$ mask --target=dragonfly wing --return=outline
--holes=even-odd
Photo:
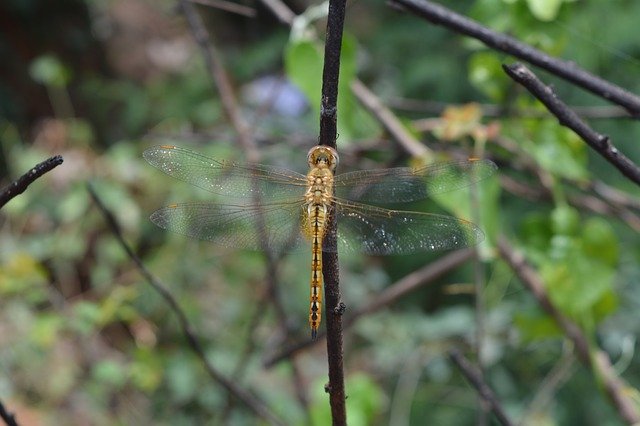
[[[427,251],[454,249],[475,245],[484,239],[484,233],[473,223],[450,216],[426,213],[392,210],[350,202],[339,201],[336,205],[336,214],[338,226],[338,248],[342,250],[358,252],[374,255],[406,254]],[[334,251],[336,247],[322,247],[327,251]]]
[[[159,227],[194,238],[210,241],[225,247],[255,250],[268,250],[273,252],[292,251],[303,239],[300,233],[301,200],[296,202],[259,205],[229,205],[205,203],[195,203],[173,204],[155,211],[149,218]]]
[[[423,199],[433,194],[443,193],[466,187],[490,176],[497,170],[497,166],[489,160],[468,160],[464,161],[438,163],[420,168],[396,168],[358,171],[337,175],[335,179],[335,193],[337,197],[349,200],[377,203],[400,203]]]
[[[262,196],[269,200],[282,199],[300,196],[304,193],[306,182],[306,176],[286,169],[257,164],[245,163],[214,159],[183,148],[167,145],[163,145],[150,148],[144,151],[143,156],[150,164],[169,175],[216,194],[241,198],[247,198],[256,195]]]

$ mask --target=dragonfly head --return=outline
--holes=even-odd
[[[335,149],[331,148],[331,147],[319,145],[320,146],[314,146],[309,152],[307,157],[309,166],[312,167],[327,168],[333,172],[338,164],[339,160],[339,157]]]

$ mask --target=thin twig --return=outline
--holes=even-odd
[[[228,75],[223,64],[221,56],[196,9],[190,1],[184,0],[178,0],[181,6],[195,40],[199,46],[214,87],[218,90],[224,110],[237,134],[239,144],[244,151],[248,161],[254,163],[259,162],[260,154],[257,148],[250,128],[241,114],[239,104]],[[289,322],[278,291],[276,272],[276,262],[271,252],[265,249],[267,244],[263,244],[267,267],[266,279],[271,301],[276,310],[280,326],[283,331],[287,331]],[[302,392],[297,393],[303,408],[307,399],[304,390],[302,373],[294,358],[292,362],[294,386]],[[266,241],[264,230],[264,221],[261,215],[258,219],[258,228],[262,243]],[[259,198],[258,191],[254,191],[254,201],[257,205],[261,205]],[[253,185],[258,184],[254,179]]]
[[[421,157],[431,152],[430,150],[407,131],[405,127],[395,114],[382,103],[379,98],[360,81],[356,79],[351,83],[351,89],[356,97],[376,118],[383,126],[388,133],[410,154],[417,157]]]
[[[481,372],[474,367],[457,349],[454,348],[449,351],[449,358],[454,362],[461,372],[469,382],[478,392],[480,396],[489,406],[498,421],[503,425],[509,426],[513,424],[506,414],[500,402],[488,384],[484,380]]]
[[[16,420],[15,419],[15,415],[7,411],[2,403],[0,401],[0,418],[5,422],[7,426],[19,426]]]
[[[549,298],[541,278],[535,270],[526,261],[523,254],[515,250],[504,237],[499,237],[497,245],[500,255],[513,270],[520,280],[529,290],[533,295],[542,309],[554,319],[556,323],[573,344],[578,357],[583,364],[592,369],[622,418],[630,424],[637,424],[640,420],[640,413],[637,407],[626,391],[627,385],[616,375],[610,360],[606,354],[596,348],[591,348],[586,337],[578,326],[555,307]]]
[[[438,25],[442,25],[452,30],[479,40],[488,46],[514,56],[546,70],[591,92],[623,107],[636,117],[640,117],[640,97],[619,87],[580,68],[571,62],[561,60],[546,54],[509,36],[491,30],[468,18],[458,14],[444,7],[426,0],[390,0],[390,4],[410,11]]]
[[[38,164],[19,178],[8,185],[0,191],[0,209],[9,201],[16,196],[24,192],[30,184],[43,175],[63,163],[63,157],[59,155],[56,155]]]
[[[250,7],[235,3],[223,0],[190,0],[188,1],[206,6],[220,10],[236,14],[243,16],[252,18],[257,15],[256,9]]]
[[[398,110],[409,112],[415,112],[435,116],[439,116],[448,108],[457,104],[428,100],[395,97],[391,98],[386,101],[389,107]],[[514,105],[505,106],[501,105],[483,103],[479,105],[483,117],[496,118],[521,118],[548,119],[548,115],[545,111],[532,107],[528,108]],[[603,105],[605,106],[570,106],[574,111],[584,119],[596,120],[599,119],[630,119],[632,118],[628,111],[618,106]],[[418,123],[422,120],[415,120],[414,124]]]
[[[584,140],[587,144],[615,167],[624,175],[640,186],[640,168],[611,144],[610,138],[596,132],[574,112],[556,96],[552,89],[537,78],[535,74],[521,64],[517,63],[512,65],[503,65],[505,72],[513,79],[524,86],[527,90],[546,106],[549,111],[558,118],[560,124],[571,129]]]
[[[374,298],[364,303],[357,309],[345,317],[343,326],[347,329],[354,325],[361,318],[373,314],[394,303],[399,299],[412,292],[434,283],[437,278],[466,262],[473,257],[474,253],[473,249],[463,249],[448,254],[407,275],[382,291]],[[311,346],[327,335],[319,332],[317,341],[307,340],[288,347],[268,358],[264,362],[265,367],[271,367],[298,352]]]
[[[205,351],[186,315],[173,296],[167,289],[146,267],[125,240],[120,227],[111,211],[107,208],[97,194],[92,186],[88,183],[87,188],[93,200],[102,213],[111,231],[125,251],[152,288],[159,294],[176,316],[181,330],[186,339],[188,346],[201,361],[207,372],[212,379],[226,389],[228,393],[253,412],[260,418],[273,424],[284,425],[285,423],[272,413],[265,403],[249,392],[239,387],[215,368],[207,358]]]
[[[322,256],[322,272],[325,288],[325,310],[327,337],[327,350],[329,383],[325,388],[329,395],[333,425],[346,425],[346,398],[344,381],[343,358],[343,333],[342,318],[344,310],[339,284],[339,268],[337,251],[332,253],[323,251]],[[345,12],[346,0],[329,0],[329,6],[326,31],[321,100],[319,144],[336,148],[337,130],[337,103],[340,59]],[[337,239],[337,225],[335,215],[330,213],[323,245],[335,246]],[[331,210],[335,212],[335,201]]]

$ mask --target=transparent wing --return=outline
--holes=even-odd
[[[236,205],[204,203],[195,203],[173,204],[155,211],[150,218],[153,223],[162,228],[198,239],[211,241],[225,247],[256,250],[269,250],[273,252],[279,252],[283,250],[292,251],[303,239],[300,232],[301,200],[295,202],[259,205]]]
[[[335,179],[335,195],[340,198],[357,201],[379,203],[390,203],[407,202],[426,198],[434,194],[447,192],[462,188],[489,177],[497,170],[497,166],[492,162],[487,160],[473,160],[439,163],[420,168],[399,168],[358,171],[337,175]]]
[[[483,240],[484,235],[480,229],[472,223],[451,216],[407,211],[392,210],[350,202],[338,200],[336,206],[336,214],[338,226],[338,250],[361,252],[372,255],[406,254],[425,251],[443,250],[460,248],[475,245]],[[336,247],[324,246],[325,251],[335,251]]]
[[[306,179],[304,175],[285,169],[258,164],[240,163],[224,160],[217,160],[186,149],[168,145],[163,145],[150,148],[144,151],[143,156],[150,164],[169,175],[216,194],[241,198],[249,198],[256,194],[264,197],[263,202],[270,200],[283,199],[302,196],[306,186]]]

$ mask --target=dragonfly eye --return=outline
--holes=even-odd
[[[339,157],[335,149],[327,146],[315,146],[309,151],[308,156],[308,163],[310,167],[316,167],[322,164],[326,164],[329,169],[333,171],[337,166],[339,161]]]

